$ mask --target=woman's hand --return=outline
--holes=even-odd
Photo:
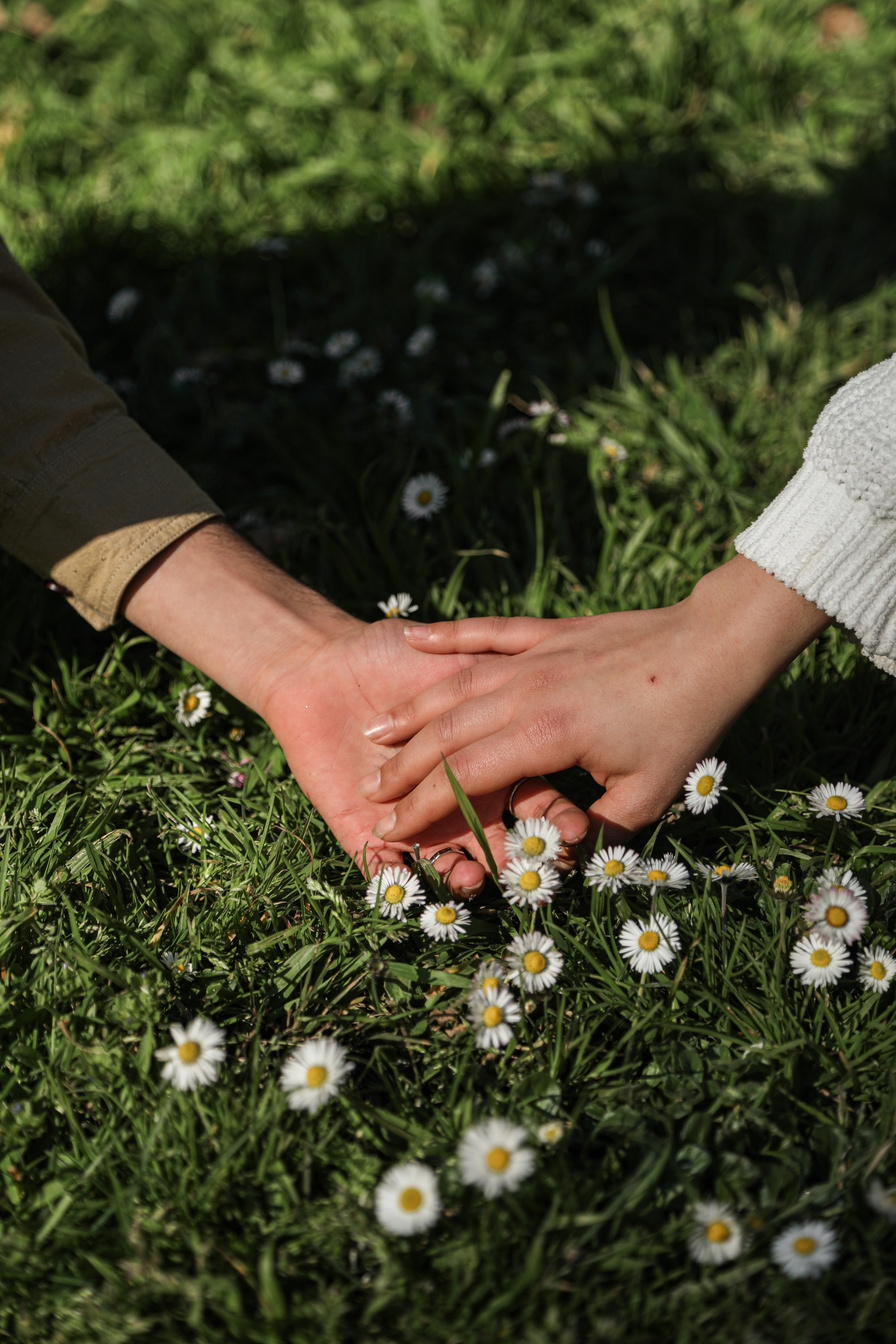
[[[439,653],[493,653],[511,656],[477,662],[368,722],[365,730],[374,742],[407,745],[359,783],[360,793],[377,804],[394,803],[393,812],[376,826],[375,833],[391,842],[424,830],[454,809],[454,798],[442,763],[445,757],[466,793],[475,799],[505,789],[518,778],[556,771],[578,763],[607,791],[588,811],[592,832],[602,827],[607,841],[625,838],[659,816],[678,793],[689,770],[719,742],[727,728],[766,683],[830,622],[826,614],[745,558],[738,556],[699,582],[690,596],[673,607],[565,620],[487,618],[428,626],[405,625],[405,635],[412,648]]]

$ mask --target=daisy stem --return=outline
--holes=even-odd
[[[837,832],[838,821],[831,821],[831,829],[824,859],[824,868],[829,868],[833,847],[834,838]]]

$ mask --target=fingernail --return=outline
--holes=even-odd
[[[411,624],[404,627],[404,634],[406,638],[418,641],[423,641],[432,637],[432,631],[431,626]]]
[[[394,723],[392,716],[388,713],[376,716],[372,719],[364,726],[362,730],[365,736],[369,738],[375,738],[386,734],[391,731]]]
[[[482,884],[481,882],[472,886],[465,886],[458,888],[457,893],[458,896],[463,899],[469,899],[477,894],[481,888]]]
[[[357,786],[358,792],[362,795],[369,798],[376,793],[379,787],[381,778],[381,769],[376,769],[360,780]]]
[[[393,829],[396,823],[396,814],[394,811],[384,818],[373,827],[373,834],[379,838],[385,838]]]

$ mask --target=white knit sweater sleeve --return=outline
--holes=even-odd
[[[757,520],[735,539],[736,550],[812,602],[856,635],[866,656],[887,672],[896,676],[896,355],[851,378],[825,406],[810,436],[801,468]]]

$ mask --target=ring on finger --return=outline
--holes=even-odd
[[[515,812],[514,807],[515,799],[520,787],[538,777],[522,777],[512,785],[508,795],[506,805],[504,810],[512,816],[515,821],[520,819]]]
[[[426,861],[433,864],[442,856],[449,853],[454,853],[472,861],[472,856],[464,847],[458,846],[447,846],[438,850],[433,854],[426,857]]]

